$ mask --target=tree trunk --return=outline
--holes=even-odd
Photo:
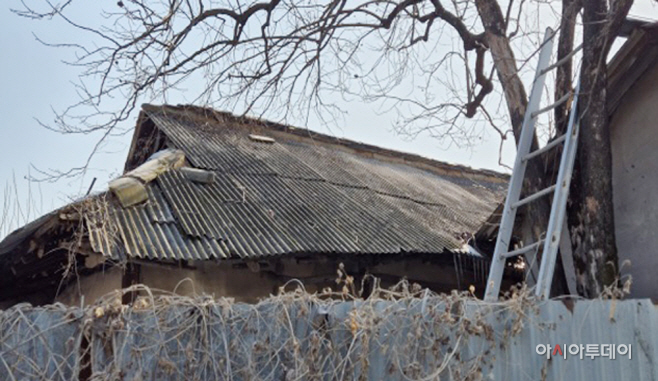
[[[586,297],[598,297],[606,286],[612,285],[616,282],[618,273],[618,263],[614,231],[614,213],[612,195],[612,162],[606,103],[606,60],[608,40],[606,25],[607,8],[605,0],[589,0],[584,3],[583,21],[584,27],[584,45],[581,75],[581,92],[579,104],[581,121],[576,175],[573,180],[569,216],[577,279],[578,293]]]

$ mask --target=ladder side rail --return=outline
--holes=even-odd
[[[543,46],[540,51],[536,72],[528,104],[526,109],[513,170],[503,211],[499,230],[486,288],[484,299],[488,301],[493,301],[497,300],[500,289],[506,258],[501,255],[508,251],[517,210],[513,205],[520,198],[527,161],[522,160],[530,151],[534,135],[536,118],[531,115],[539,107],[546,77],[546,73],[542,73],[542,69],[548,66],[554,41],[554,33],[551,28],[546,28]]]
[[[553,199],[550,216],[539,274],[535,291],[536,296],[542,299],[546,299],[550,297],[550,291],[557,258],[557,253],[560,243],[560,237],[566,211],[566,207],[578,143],[579,132],[578,103],[578,97],[580,89],[580,82],[575,91],[574,100],[568,125],[566,142],[562,153],[559,171],[558,170],[557,186]]]
[[[567,219],[566,216],[563,220],[559,248],[559,253],[565,273],[566,281],[568,289],[568,295],[577,295],[577,285],[575,268],[571,241]]]

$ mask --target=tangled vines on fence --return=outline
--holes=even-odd
[[[235,303],[229,298],[214,299],[208,296],[187,297],[153,290],[141,285],[114,292],[85,308],[67,307],[60,304],[42,307],[18,305],[0,313],[0,378],[8,380],[146,380],[433,380],[443,379],[478,380],[486,377],[492,361],[491,350],[519,332],[530,319],[534,304],[526,289],[515,290],[504,303],[488,304],[476,300],[468,293],[436,294],[404,282],[391,289],[376,288],[372,296],[365,300],[355,297],[350,291],[350,277],[339,273],[342,290],[338,292],[328,290],[319,294],[308,294],[300,284],[291,284],[283,291],[256,304]],[[139,293],[139,298],[130,306],[121,303],[122,294]],[[506,310],[504,321],[500,321],[500,310]]]

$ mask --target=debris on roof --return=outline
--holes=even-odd
[[[268,143],[272,144],[275,143],[275,140],[269,137],[258,135],[251,134],[247,137],[252,140],[257,142]]]
[[[182,167],[181,171],[189,180],[196,183],[205,184],[211,184],[214,182],[215,176],[214,172],[200,169],[187,167]]]
[[[145,185],[152,181],[161,174],[169,170],[182,167],[185,161],[185,155],[183,151],[178,150],[168,149],[156,153],[146,162],[135,169],[110,182],[109,187],[110,191],[116,196],[123,207],[129,207],[140,203],[146,201],[148,197]]]
[[[109,182],[109,189],[118,199],[123,207],[127,207],[146,201],[148,198],[144,184],[136,178],[123,176]]]

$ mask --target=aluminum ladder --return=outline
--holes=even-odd
[[[534,295],[541,299],[549,297],[566,210],[566,205],[576,153],[579,130],[579,122],[577,118],[577,103],[580,84],[576,87],[566,133],[551,141],[540,149],[530,152],[535,130],[535,123],[538,116],[571,99],[571,92],[569,92],[549,106],[539,109],[546,74],[573,57],[580,47],[559,61],[549,66],[555,33],[548,27],[540,51],[537,69],[524,119],[516,157],[502,216],[484,297],[485,301],[494,301],[498,299],[506,262],[508,258],[536,251],[543,245],[542,257]],[[509,251],[509,247],[518,208],[540,198],[553,194],[550,216],[545,238],[521,248]],[[556,184],[520,199],[527,161],[536,157],[563,143],[564,143]]]

